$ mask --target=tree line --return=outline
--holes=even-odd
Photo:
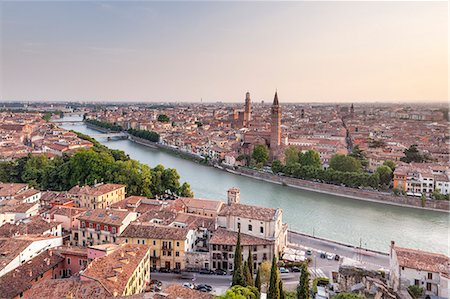
[[[159,142],[160,135],[157,133],[153,131],[142,130],[136,129],[129,129],[128,132],[131,135],[144,139],[148,140],[152,142]]]
[[[44,154],[38,155],[30,155],[11,161],[0,162],[0,181],[5,182],[24,183],[41,190],[52,190],[61,191],[68,190],[76,185],[92,185],[100,182],[122,184],[127,185],[127,194],[151,197],[166,193],[166,191],[185,197],[192,197],[193,194],[188,183],[180,184],[180,177],[176,170],[159,165],[153,168],[132,159],[121,150],[111,150],[86,135],[78,133],[79,137],[93,142],[94,146],[90,149],[81,149],[72,154],[66,154],[62,156],[50,157]]]
[[[117,124],[113,123],[106,122],[100,121],[96,119],[84,119],[85,122],[96,126],[110,130],[110,131],[119,132],[123,131],[123,127]]]

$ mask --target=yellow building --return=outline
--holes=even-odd
[[[128,244],[124,244],[109,255],[94,259],[80,275],[80,280],[92,280],[100,282],[103,287],[107,290],[110,295],[115,296],[129,296],[145,292],[146,285],[150,282],[150,252],[148,246]]]
[[[184,269],[186,265],[186,252],[194,251],[195,241],[195,231],[191,229],[176,227],[162,226],[151,223],[142,223],[136,222],[129,225],[120,236],[120,239],[129,244],[135,244],[146,245],[150,248],[151,264],[152,269],[158,269],[162,268],[171,269]]]
[[[124,199],[126,194],[125,185],[117,184],[105,184],[101,183],[93,186],[84,186],[82,187],[76,186],[69,190],[68,193],[69,197],[73,198],[75,203],[77,207],[92,209],[101,208],[106,208],[117,202],[118,202]]]

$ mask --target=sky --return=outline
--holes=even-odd
[[[164,101],[243,102],[247,91],[251,93],[253,101],[271,100],[276,89],[281,102],[431,102],[448,100],[448,1],[354,2],[337,1],[333,2],[306,1],[302,2],[140,2],[48,1],[14,2],[0,2],[0,31],[1,55],[0,100],[22,100],[33,101],[56,100],[123,101]]]

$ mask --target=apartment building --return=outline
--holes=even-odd
[[[116,243],[118,237],[125,229],[129,224],[137,218],[137,213],[125,210],[105,209],[95,209],[93,210],[89,210],[78,216],[79,224],[78,230],[73,230],[73,243],[78,246],[84,246],[98,245],[106,243]]]
[[[76,186],[72,188],[68,191],[68,196],[74,199],[75,205],[82,208],[94,209],[98,208],[103,209],[111,206],[111,205],[124,199],[126,194],[125,185],[117,184],[108,184],[100,183],[93,186]]]
[[[124,244],[108,255],[94,259],[81,274],[79,278],[83,281],[95,281],[100,282],[103,287],[107,290],[110,295],[114,297],[119,296],[128,296],[143,293],[147,285],[150,281],[150,252],[148,246],[135,244]]]

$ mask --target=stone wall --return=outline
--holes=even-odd
[[[450,201],[434,200],[426,200],[423,208],[421,198],[406,196],[396,196],[390,193],[352,188],[316,182],[262,172],[246,168],[239,168],[235,173],[252,177],[254,178],[294,187],[312,191],[341,196],[362,200],[380,202],[390,204],[437,210],[448,211],[450,210]]]

